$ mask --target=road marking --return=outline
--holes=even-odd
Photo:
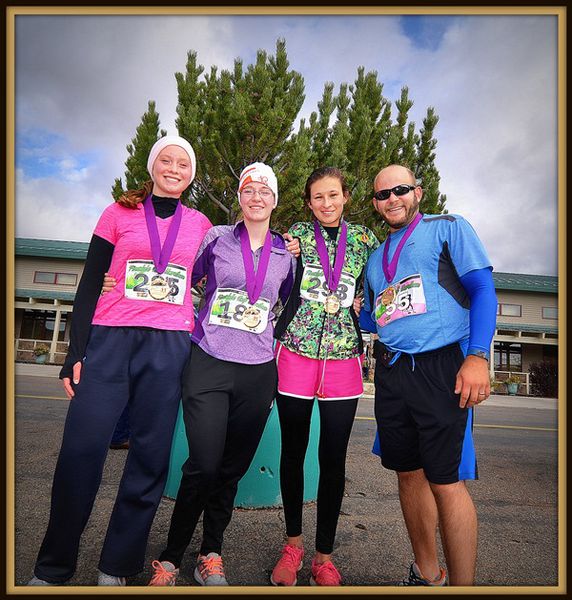
[[[555,428],[550,428],[527,426],[494,425],[484,424],[474,424],[474,427],[479,428],[495,428],[502,429],[525,430],[556,432],[559,430]],[[46,399],[51,400],[68,400],[67,398],[63,397],[44,396],[32,395],[16,395],[16,398]],[[366,420],[375,421],[375,417],[368,417],[356,416],[354,420]]]
[[[493,428],[506,429],[527,430],[556,432],[559,430],[555,428],[549,428],[529,426],[516,426],[502,425],[480,424],[474,424],[474,427],[481,428]]]
[[[67,400],[67,397],[55,397],[49,396],[29,395],[17,395],[14,397],[19,398],[24,398],[39,399],[60,400]]]
[[[541,431],[552,432],[556,432],[559,430],[555,428],[549,428],[529,426],[518,426],[502,425],[480,424],[474,424],[474,428],[494,428],[503,429],[526,430]],[[358,420],[368,420],[375,421],[375,417],[368,417],[356,416],[355,419]]]

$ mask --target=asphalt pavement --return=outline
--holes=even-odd
[[[493,396],[476,412],[475,433],[480,480],[467,483],[476,505],[479,521],[477,584],[482,592],[493,591],[488,586],[502,587],[501,593],[521,588],[523,592],[552,593],[565,589],[565,569],[559,560],[558,453],[558,402],[553,399]],[[400,510],[395,474],[382,468],[371,448],[375,432],[372,398],[369,394],[361,398],[348,452],[345,494],[333,558],[344,579],[344,587],[328,593],[391,593],[406,590],[388,587],[405,577],[412,555]],[[68,404],[57,378],[16,375],[14,485],[8,485],[14,492],[14,518],[8,520],[7,591],[14,593],[31,593],[33,588],[26,588],[48,520],[51,482]],[[223,554],[229,588],[217,592],[240,593],[248,585],[252,594],[293,593],[293,589],[271,587],[268,580],[284,539],[284,521],[281,508],[236,508],[226,533]],[[98,496],[82,539],[77,570],[68,587],[95,585],[98,559],[127,451],[110,450]],[[150,563],[164,547],[174,501],[163,497],[153,525],[147,550],[148,561],[144,571],[128,580],[128,587],[145,586],[150,578]],[[308,587],[316,514],[315,502],[305,503],[303,524],[308,557],[299,575],[298,592],[318,593],[327,591]],[[181,568],[178,586],[193,586],[188,592],[211,592],[195,585],[192,575],[200,542],[201,526],[200,522]],[[165,593],[165,589],[152,588],[148,592]],[[80,587],[77,593],[91,591]]]

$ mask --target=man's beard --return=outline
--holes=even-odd
[[[419,201],[415,198],[413,202],[407,211],[405,218],[401,222],[395,223],[389,223],[384,217],[384,221],[392,228],[397,230],[407,226],[413,219],[418,210],[419,206]]]

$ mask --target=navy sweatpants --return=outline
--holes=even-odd
[[[100,558],[99,570],[115,576],[132,576],[143,569],[148,534],[165,486],[170,456],[171,441],[181,396],[181,375],[189,355],[190,339],[188,332],[125,327],[92,326],[80,379],[69,407],[65,425],[62,444],[53,480],[50,520],[35,566],[35,575],[44,580],[56,583],[64,582],[73,576],[76,566],[80,538],[90,515],[101,480],[104,463],[115,426],[125,406],[129,403],[131,435],[128,455]]]

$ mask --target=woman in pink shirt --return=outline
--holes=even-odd
[[[166,136],[157,141],[150,151],[147,166],[151,179],[141,190],[131,191],[104,210],[94,231],[75,301],[69,351],[60,375],[70,403],[53,483],[50,520],[29,585],[61,585],[73,576],[76,566],[80,538],[90,515],[100,482],[107,452],[116,422],[128,403],[131,429],[130,448],[99,561],[98,585],[125,586],[125,578],[143,570],[148,534],[163,491],[168,471],[170,444],[181,396],[181,374],[188,357],[194,320],[190,283],[191,272],[197,250],[211,223],[202,213],[181,205],[180,196],[190,185],[196,173],[196,159],[191,145],[180,136]],[[117,285],[109,294],[99,295],[106,270],[117,280]]]

